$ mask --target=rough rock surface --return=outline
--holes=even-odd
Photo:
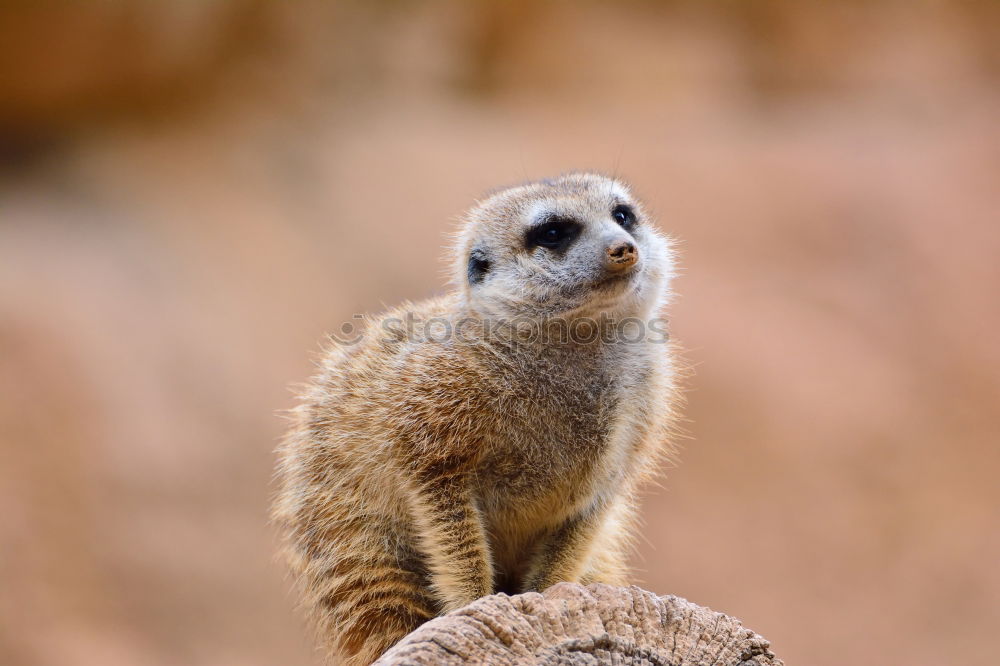
[[[484,597],[463,608],[426,623],[397,644],[375,663],[380,665],[485,663],[492,664],[522,663],[592,665],[601,664],[651,664],[667,666],[782,666],[782,662],[769,650],[769,642],[734,619],[674,596],[660,597],[634,586],[626,588],[597,584],[585,586],[563,582],[541,593],[529,593],[512,596],[501,594]]]

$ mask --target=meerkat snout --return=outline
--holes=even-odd
[[[618,240],[613,242],[606,248],[605,265],[608,270],[618,273],[626,271],[636,265],[639,256],[638,250],[633,242],[629,240]]]

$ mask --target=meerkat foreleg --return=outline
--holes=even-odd
[[[564,522],[540,544],[530,564],[522,586],[524,591],[543,591],[557,582],[570,581],[575,582],[579,580],[586,567],[593,535],[599,530],[602,512],[591,510],[585,513],[572,516]]]
[[[476,505],[467,479],[461,475],[428,480],[417,487],[413,494],[413,512],[417,528],[417,534],[431,574],[431,586],[444,612],[454,610],[493,592],[493,566],[481,514]]]
[[[570,582],[624,584],[626,569],[621,524],[628,508],[621,499],[609,506],[595,506],[566,520],[540,546],[531,562],[523,587],[523,591],[542,591],[559,582]]]
[[[634,533],[635,515],[635,502],[630,492],[619,496],[612,504],[605,515],[590,547],[590,556],[586,568],[579,581],[583,584],[602,583],[621,586],[629,584],[629,568],[627,562],[627,553],[631,545],[631,537]]]
[[[624,586],[629,584],[627,559],[625,553],[625,549],[618,539],[606,539],[604,544],[600,538],[594,545],[588,566],[578,581],[582,584],[601,583],[611,585]]]

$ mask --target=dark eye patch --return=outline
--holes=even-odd
[[[625,204],[618,204],[612,210],[612,217],[621,227],[627,231],[631,231],[637,224],[637,219],[633,208]]]
[[[472,284],[477,284],[483,281],[491,266],[491,263],[484,251],[480,249],[474,249],[470,254],[467,267],[468,281]]]
[[[525,238],[525,245],[528,250],[537,247],[542,247],[556,251],[565,251],[581,232],[582,226],[579,222],[570,218],[551,216],[541,223],[528,229]]]

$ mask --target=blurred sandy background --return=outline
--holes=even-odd
[[[694,365],[682,462],[646,500],[640,582],[737,616],[767,637],[789,664],[996,664],[989,640],[1000,625],[1000,258],[1000,13],[997,2],[496,2],[307,4],[227,0],[62,3],[6,1],[0,5],[0,659],[4,665],[319,664],[274,555],[274,536],[266,521],[273,448],[283,427],[277,411],[292,405],[288,384],[306,378],[320,336],[353,315],[443,289],[441,245],[457,214],[488,188],[580,167],[614,172],[630,179],[655,210],[664,229],[682,238],[684,265],[671,320]]]

